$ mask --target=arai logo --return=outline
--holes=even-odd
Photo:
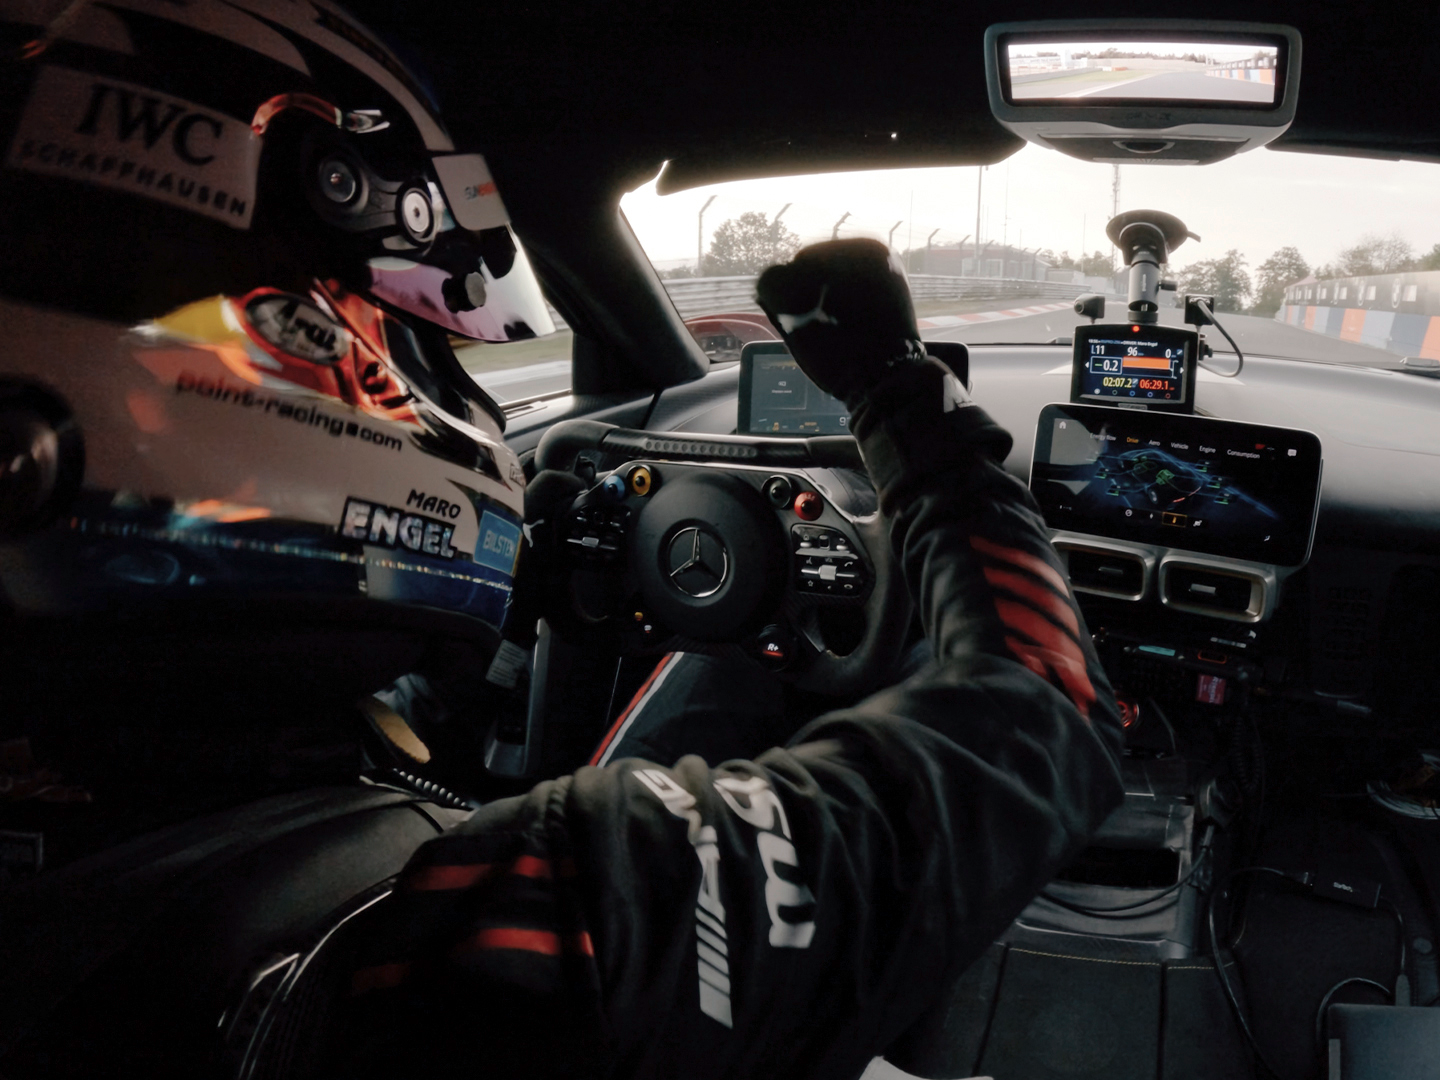
[[[274,292],[258,296],[246,305],[245,316],[251,328],[265,343],[288,355],[315,363],[334,364],[350,350],[351,339],[348,331],[313,302],[297,295]]]

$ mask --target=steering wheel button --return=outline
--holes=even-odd
[[[821,579],[827,581],[835,580],[837,575],[837,569],[835,565],[831,564],[825,564],[819,568],[818,572]]]
[[[642,497],[648,495],[653,487],[654,479],[649,469],[644,466],[637,466],[628,473],[628,480],[630,491],[634,494]]]
[[[811,521],[817,520],[823,514],[824,504],[820,496],[814,492],[802,492],[796,498],[793,505],[793,510],[796,515],[804,520]]]
[[[778,509],[782,509],[790,503],[792,495],[792,487],[790,481],[784,476],[773,476],[764,483],[763,491],[768,501]]]
[[[605,478],[601,486],[601,496],[611,503],[622,501],[626,494],[626,484],[624,479],[618,475],[613,473]]]

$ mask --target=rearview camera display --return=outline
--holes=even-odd
[[[1202,42],[1089,41],[1077,40],[1039,42],[1009,42],[1006,52],[1010,100],[1099,104],[1116,99],[1150,101],[1203,102],[1230,105],[1268,105],[1276,102],[1279,49],[1276,45]]]
[[[1282,566],[1300,566],[1308,556],[1318,499],[1321,461],[1319,440],[1310,432],[1175,414],[1159,414],[1091,406],[1051,404],[1041,411],[1029,484],[1052,528]]]

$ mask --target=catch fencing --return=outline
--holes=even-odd
[[[1028,299],[1071,300],[1082,293],[1097,290],[1082,284],[1024,279],[927,275],[912,275],[907,277],[914,300],[997,301]],[[662,283],[682,318],[687,319],[707,314],[730,313],[757,313],[761,310],[755,301],[755,275],[662,279]],[[557,329],[566,329],[566,324],[557,311],[550,309]],[[1111,290],[1101,289],[1113,298],[1116,294]]]
[[[1023,279],[913,275],[908,278],[912,296],[917,300],[951,299],[955,300],[1072,299],[1085,289],[1074,284]],[[760,310],[755,301],[755,275],[746,276],[666,279],[662,282],[681,316],[685,318],[711,313],[730,312],[756,312]]]

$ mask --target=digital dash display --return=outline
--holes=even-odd
[[[1198,340],[1196,332],[1175,327],[1122,324],[1078,327],[1074,342],[1074,367],[1071,401],[1142,406],[1159,411],[1191,411],[1193,407],[1194,369]]]

